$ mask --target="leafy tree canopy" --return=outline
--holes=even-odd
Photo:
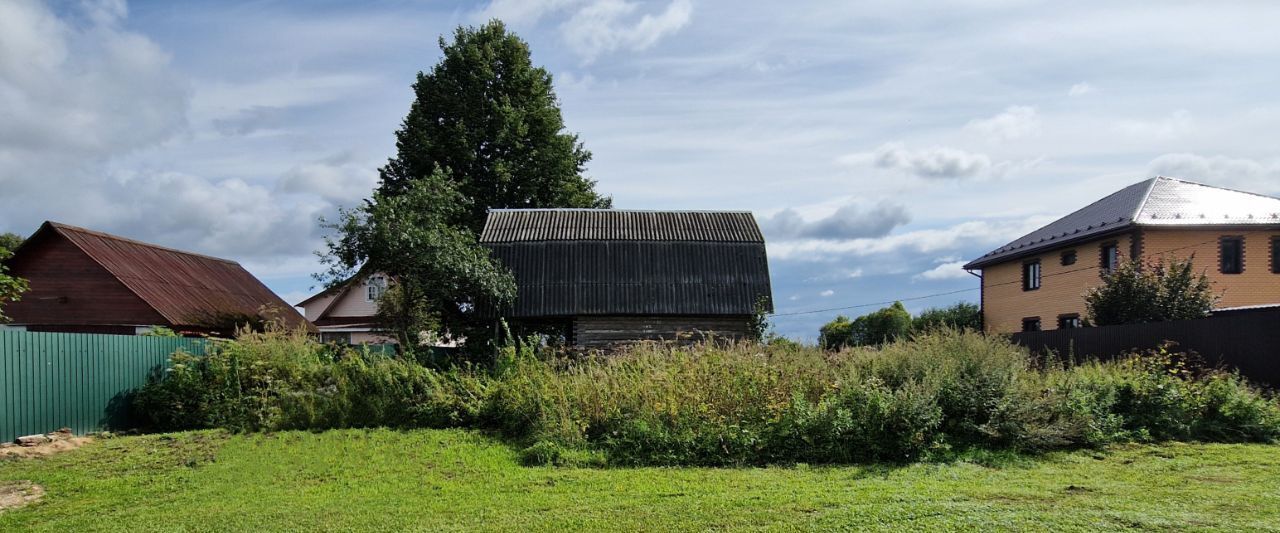
[[[9,318],[3,313],[3,305],[7,302],[19,301],[22,293],[26,291],[28,287],[26,280],[7,274],[8,269],[4,264],[0,263],[0,323],[8,322]],[[7,259],[11,256],[13,251],[23,242],[24,238],[12,233],[0,234],[0,261]]]
[[[835,319],[821,327],[818,342],[819,346],[828,350],[836,350],[848,346],[852,343],[851,329],[853,324],[848,317],[839,314]]]
[[[23,243],[25,239],[19,235],[11,232],[4,233],[0,233],[0,261],[6,258]]]
[[[492,259],[486,249],[478,245],[475,234],[451,224],[458,211],[465,209],[463,198],[441,170],[408,184],[408,188],[394,196],[379,192],[361,208],[343,211],[336,222],[328,225],[336,234],[326,238],[327,251],[320,256],[329,269],[318,277],[331,286],[345,282],[362,273],[381,272],[392,278],[391,286],[379,303],[379,321],[405,347],[414,347],[423,332],[440,331],[467,338],[469,347],[477,340],[486,338],[483,312],[509,302],[515,295],[514,280],[510,272]]]
[[[451,44],[440,38],[443,59],[427,73],[420,73],[413,87],[416,98],[396,135],[398,154],[381,169],[381,193],[386,197],[405,193],[414,182],[445,170],[458,192],[463,209],[455,211],[450,222],[480,233],[488,208],[611,207],[611,200],[594,192],[594,182],[581,174],[591,155],[574,134],[562,132],[565,128],[549,72],[532,64],[528,45],[497,20],[477,28],[458,28]]]
[[[966,302],[961,302],[950,306],[941,308],[930,308],[923,311],[912,320],[912,330],[916,333],[926,333],[943,329],[967,330],[981,331],[981,310],[978,305]]]
[[[1135,260],[1123,261],[1111,272],[1104,275],[1104,283],[1085,294],[1086,305],[1090,322],[1099,326],[1202,318],[1208,315],[1219,299],[1203,271],[1197,272],[1193,265],[1193,256],[1186,259],[1159,259],[1147,262]]]
[[[894,302],[892,305],[859,317],[851,321],[842,315],[820,328],[819,345],[825,349],[835,350],[848,346],[867,346],[880,345],[908,336],[912,330],[912,318],[901,302]]]

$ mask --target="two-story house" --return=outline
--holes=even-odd
[[[294,305],[304,309],[304,316],[319,329],[322,342],[335,342],[343,344],[389,344],[397,342],[392,338],[377,331],[375,318],[378,310],[378,302],[387,286],[387,277],[381,274],[359,276],[314,295]]]
[[[966,271],[981,271],[981,301],[985,331],[1002,333],[1080,327],[1086,317],[1084,293],[1102,283],[1102,275],[1117,265],[1119,260],[1167,257],[1192,258],[1195,265],[1204,271],[1221,297],[1219,308],[1228,308],[1280,304],[1280,198],[1210,186],[1166,177],[1157,177],[1131,185],[965,264]]]

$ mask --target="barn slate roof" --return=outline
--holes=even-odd
[[[482,243],[571,240],[621,240],[634,241],[649,240],[764,243],[764,238],[752,214],[746,211],[662,211],[595,209],[495,209],[490,211],[480,239]]]
[[[257,316],[264,305],[277,308],[279,318],[288,327],[302,327],[314,329],[293,307],[285,302],[236,262],[228,260],[169,248],[61,223],[46,221],[29,241],[46,232],[52,232],[64,238],[84,252],[174,326],[202,326],[204,321],[218,314],[238,314]]]
[[[515,276],[519,293],[507,315],[516,318],[621,315],[745,315],[753,313],[757,302],[763,298],[767,310],[772,311],[771,289],[763,237],[751,212],[583,210],[572,209],[491,210],[480,240]]]
[[[1136,227],[1177,227],[1263,225],[1280,225],[1280,198],[1217,187],[1168,177],[1158,176],[1124,188],[965,264],[964,269],[976,269],[1050,249]]]

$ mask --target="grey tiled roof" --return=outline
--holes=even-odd
[[[745,211],[651,211],[600,209],[495,209],[490,211],[480,238],[481,243],[543,241],[603,240],[620,241],[682,241],[763,243],[764,239],[752,214]]]
[[[1191,226],[1259,224],[1280,224],[1280,199],[1251,193],[1215,187],[1167,177],[1155,177],[1129,186],[988,253],[966,265],[965,269],[974,269],[1134,226]]]

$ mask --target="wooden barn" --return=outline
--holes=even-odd
[[[4,312],[13,319],[6,327],[41,332],[97,333],[135,335],[161,325],[184,334],[230,335],[236,324],[274,320],[288,327],[314,329],[303,317],[236,262],[168,248],[64,224],[47,221],[5,261],[12,274],[29,281],[29,289],[18,301],[7,304]]]
[[[491,209],[480,240],[514,273],[519,296],[504,316],[518,329],[560,332],[574,345],[589,347],[646,340],[678,340],[703,338],[709,336],[735,338],[747,335],[757,304],[772,313],[771,289],[764,239],[751,212],[655,211],[588,209]]]

